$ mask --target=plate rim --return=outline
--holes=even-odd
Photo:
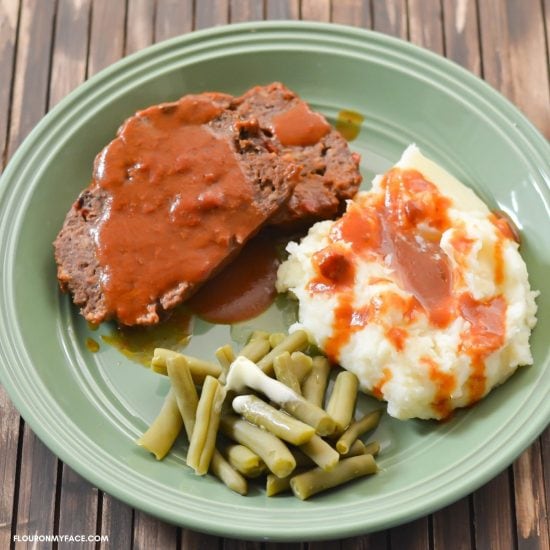
[[[397,38],[373,31],[335,24],[297,21],[267,21],[232,24],[188,33],[148,47],[124,58],[104,69],[79,86],[58,103],[36,126],[19,147],[8,164],[0,180],[0,212],[5,206],[9,192],[8,180],[15,178],[26,154],[33,151],[33,146],[40,143],[43,134],[64,112],[77,105],[81,96],[85,96],[94,88],[109,80],[112,75],[125,72],[149,57],[154,58],[162,51],[171,49],[184,50],[195,43],[200,44],[217,37],[250,35],[251,32],[274,31],[319,31],[328,35],[345,34],[389,45],[390,49],[403,50],[420,61],[430,61],[439,66],[453,65],[453,72],[462,77],[486,98],[486,94],[500,104],[501,115],[517,124],[518,132],[543,161],[540,171],[549,190],[550,182],[547,176],[550,172],[550,160],[544,165],[544,159],[550,159],[548,143],[529,120],[510,102],[488,84],[451,60]],[[197,517],[185,524],[182,518],[160,513],[159,509],[123,487],[113,479],[108,480],[79,455],[73,453],[47,429],[43,421],[25,399],[17,382],[6,367],[9,360],[4,344],[0,349],[0,380],[21,415],[41,440],[62,460],[84,477],[102,489],[133,506],[168,521],[221,536],[236,536],[249,539],[283,541],[324,539],[356,535],[368,532],[362,525],[350,526],[346,524],[326,527],[317,525],[310,529],[298,528],[299,534],[291,530],[284,534],[255,529],[254,525],[230,526],[213,525],[208,519],[201,521]],[[380,522],[369,531],[386,528],[423,515],[453,501],[478,487],[508,465],[538,436],[550,419],[550,404],[547,404],[545,415],[538,416],[540,420],[523,433],[522,445],[513,452],[504,453],[493,462],[490,471],[487,467],[479,474],[473,477],[449,498],[448,493],[437,495],[422,506],[417,506],[414,512],[391,518],[386,522]],[[3,269],[0,273],[1,291],[7,290],[8,275]],[[12,349],[15,359],[24,360],[24,350]],[[0,338],[3,343],[14,335],[5,333]],[[3,243],[0,248],[8,252],[8,248]],[[4,226],[0,219],[0,236]],[[5,296],[0,296],[1,304]]]

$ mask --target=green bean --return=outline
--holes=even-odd
[[[301,390],[299,381],[293,369],[290,353],[288,351],[283,353],[274,359],[273,365],[275,376],[279,381],[290,388],[298,394],[301,394]]]
[[[235,398],[232,403],[233,409],[251,423],[263,428],[281,439],[295,445],[300,445],[305,443],[311,439],[315,433],[314,428],[280,411],[269,405],[254,395],[240,395]]]
[[[347,453],[341,455],[341,457],[346,457],[357,456],[363,454],[370,454],[366,452],[366,446],[361,439],[357,439],[352,445]]]
[[[300,385],[306,376],[311,372],[312,368],[313,362],[312,358],[300,351],[296,351],[291,354],[290,358],[291,358],[292,369]]]
[[[273,363],[274,359],[286,351],[291,352],[303,350],[308,344],[308,337],[306,332],[302,330],[298,330],[289,335],[258,362],[258,367],[269,375],[273,373]]]
[[[227,372],[231,364],[235,359],[235,355],[233,349],[229,343],[225,345],[220,347],[216,350],[215,355],[219,362],[224,372]]]
[[[375,441],[372,441],[365,445],[364,454],[371,454],[375,458],[378,454],[380,450],[380,446],[379,442]],[[346,456],[351,456],[350,454],[353,449],[354,444],[350,450],[350,453]],[[356,440],[359,441],[361,440]]]
[[[332,470],[337,464],[340,459],[339,453],[335,450],[323,439],[316,435],[306,443],[299,446],[299,450],[307,456],[322,469],[328,471]]]
[[[337,376],[334,385],[326,410],[330,417],[334,419],[336,426],[335,435],[340,435],[349,425],[353,417],[357,398],[358,382],[358,378],[352,373],[348,371],[342,371]]]
[[[145,433],[137,440],[137,444],[143,447],[155,455],[156,460],[162,460],[173,445],[183,426],[183,421],[178,408],[176,397],[174,391],[170,389],[165,399],[161,409],[158,415]]]
[[[312,361],[312,370],[302,384],[302,393],[305,399],[317,406],[323,407],[326,389],[328,383],[329,373],[331,368],[328,359],[322,356],[315,356]]]
[[[167,375],[166,362],[167,358],[177,356],[183,355],[187,361],[195,384],[201,385],[207,375],[217,378],[221,374],[222,369],[219,365],[193,357],[185,355],[163,348],[155,348],[154,355],[151,364],[151,369],[156,373]]]
[[[343,459],[337,464],[332,471],[328,472],[320,468],[315,468],[309,471],[293,476],[290,482],[291,488],[294,494],[300,499],[304,500],[317,493],[348,482],[359,477],[375,473],[377,470],[377,466],[372,455],[368,454]]]
[[[379,422],[382,412],[381,410],[376,410],[364,416],[359,421],[352,422],[336,443],[336,448],[340,454],[344,454],[348,453],[351,446],[360,436],[376,428]]]
[[[227,388],[241,391],[247,386],[266,395],[270,400],[276,403],[299,420],[313,427],[319,435],[327,435],[334,431],[335,424],[333,419],[322,409],[308,402],[301,396],[280,382],[269,377],[253,362],[244,357],[238,357],[232,365],[227,377]]]
[[[216,448],[213,453],[210,465],[210,469],[214,475],[220,479],[224,484],[237,493],[242,495],[246,495],[248,491],[248,485],[246,479],[237,471],[230,464]]]
[[[296,465],[294,458],[288,449],[282,441],[272,434],[248,422],[233,415],[226,415],[221,418],[220,426],[223,433],[228,437],[247,447],[260,456],[270,471],[278,477],[285,477],[293,471]]]
[[[378,455],[379,445],[375,442],[365,445],[361,440],[357,440],[352,446],[346,455],[341,455],[339,459],[366,454],[371,454],[374,456]],[[297,467],[308,467],[310,468],[316,465],[313,460],[297,448],[293,448],[291,451],[296,461]]]
[[[347,454],[341,456],[340,458],[346,458],[363,454],[373,454],[375,457],[379,448],[376,443],[366,445],[359,439],[354,442]],[[315,465],[315,463],[312,459],[297,448],[293,448],[291,451],[296,461],[297,467],[304,467],[306,466],[311,467]],[[330,459],[327,455],[327,462],[330,468],[330,460],[334,460],[334,454],[330,453]],[[329,445],[332,450],[333,448]]]
[[[254,341],[257,340],[269,340],[270,334],[269,332],[261,330],[254,330],[251,334],[248,340],[248,342]]]
[[[254,362],[261,360],[269,352],[270,348],[269,341],[266,339],[260,338],[255,339],[251,339],[247,345],[240,351],[238,355],[244,356]]]
[[[271,348],[274,348],[282,342],[286,337],[285,333],[279,332],[275,332],[277,333],[271,333],[269,336],[269,341]]]
[[[284,492],[290,492],[291,490],[290,482],[293,477],[299,473],[303,472],[304,468],[297,469],[289,475],[283,478],[279,478],[272,473],[268,473],[266,477],[266,496],[271,497]],[[311,468],[311,462],[307,465]]]
[[[192,435],[196,419],[196,412],[199,399],[197,393],[187,361],[182,355],[176,355],[167,358],[166,363],[168,376],[172,385],[172,389],[176,398],[177,405],[183,421],[188,439],[189,441]]]
[[[217,380],[211,376],[207,376],[204,382],[197,408],[196,417],[196,422],[191,436],[187,458],[187,464],[194,469],[196,474],[203,475],[207,473],[215,446],[221,410],[222,403],[225,396],[225,390]]]
[[[371,444],[365,445],[361,440],[357,440],[352,446],[346,455],[341,455],[340,459],[343,458],[347,458],[364,454],[371,454],[375,457],[378,452],[379,446],[375,441]],[[293,448],[291,451],[296,461],[297,468],[304,467],[308,467],[310,468],[316,465],[314,461],[297,448]]]
[[[231,345],[228,344],[218,348],[215,353],[217,359],[222,369],[222,372],[219,377],[220,382],[225,383],[226,377],[229,370],[231,364],[235,359],[235,355]]]
[[[222,453],[227,459],[230,464],[239,472],[245,476],[251,478],[259,476],[264,471],[265,467],[260,457],[246,446],[240,444],[230,443],[222,447]]]
[[[334,432],[335,426],[334,420],[322,409],[305,400],[297,394],[296,399],[287,401],[279,404],[284,409],[296,418],[309,425],[315,428],[316,433],[322,436],[330,435]]]
[[[269,473],[266,478],[266,496],[271,497],[284,492],[290,491],[290,481],[294,474],[294,473],[282,478],[279,478],[273,474]]]

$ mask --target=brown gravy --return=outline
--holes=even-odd
[[[187,303],[192,311],[209,322],[227,324],[241,321],[255,317],[269,307],[276,297],[275,285],[279,261],[274,240],[268,236],[261,235],[252,239],[245,246],[234,261],[215,277],[203,285],[195,295],[190,298]]]
[[[174,103],[153,106],[138,113],[124,124],[117,136],[98,156],[95,163],[94,183],[109,192],[110,207],[98,225],[95,237],[99,262],[103,267],[102,284],[107,303],[123,324],[132,325],[153,311],[159,298],[185,280],[191,284],[204,280],[235,246],[234,240],[241,242],[258,226],[262,217],[257,208],[249,199],[254,193],[251,182],[244,176],[237,158],[227,141],[216,136],[204,125],[222,110],[212,98],[187,96]]]
[[[304,146],[313,145],[317,142],[330,131],[330,126],[322,115],[313,112],[305,102],[300,101],[289,110],[278,115],[273,118],[273,130],[279,140],[283,146]]]

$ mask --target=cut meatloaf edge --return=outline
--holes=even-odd
[[[95,252],[94,232],[109,199],[108,193],[93,183],[84,190],[73,204],[54,243],[58,279],[61,290],[71,293],[74,301],[87,321],[96,324],[115,318],[115,313],[109,307],[101,285],[102,270]],[[238,157],[245,176],[254,183],[256,194],[251,199],[261,211],[265,222],[280,209],[289,198],[296,182],[297,169],[294,163],[279,156],[272,136],[266,135],[254,121],[242,120],[229,103],[231,96],[219,95],[227,105],[222,114],[208,124],[212,132],[219,137],[228,140]],[[137,319],[138,326],[156,324],[164,312],[178,305],[194,293],[202,283],[215,274],[235,256],[244,244],[232,239],[233,247],[223,261],[202,282],[192,284],[185,280],[165,292],[153,303],[149,304],[146,314]],[[261,223],[256,230],[261,228]]]
[[[269,225],[287,228],[309,225],[318,220],[335,218],[345,210],[345,201],[354,197],[363,179],[359,171],[360,155],[351,151],[347,142],[337,130],[333,128],[316,144],[307,146],[282,146],[273,132],[273,117],[290,109],[302,100],[298,95],[277,81],[267,86],[259,86],[252,88],[233,102],[239,117],[246,120],[255,119],[262,132],[266,135],[273,135],[274,143],[282,156],[289,162],[295,163],[301,167],[299,178],[292,194],[287,202],[269,221]]]
[[[57,267],[57,278],[62,291],[71,293],[75,305],[80,306],[82,315],[91,323],[98,324],[108,317],[108,310],[100,281],[101,271],[95,251],[95,247],[91,230],[96,221],[101,215],[107,196],[105,192],[98,188],[93,190],[89,187],[81,193],[67,214],[63,225],[54,243],[54,254]]]

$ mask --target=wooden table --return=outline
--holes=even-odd
[[[329,21],[369,28],[406,39],[450,58],[484,79],[515,103],[548,139],[550,135],[550,101],[548,59],[550,32],[550,0],[291,0],[49,0],[0,0],[0,147],[2,168],[44,113],[84,80],[122,57],[155,42],[197,29],[239,21],[269,19],[296,19]],[[0,386],[0,550],[13,546],[13,535],[48,534],[108,534],[110,543],[86,543],[85,547],[164,549],[256,548],[363,549],[521,549],[549,549],[550,475],[550,433],[549,429],[505,471],[471,495],[442,510],[408,524],[371,535],[338,541],[284,544],[248,542],[212,537],[170,525],[129,507],[88,484],[48,450],[19,417],[4,390]],[[35,548],[50,547],[53,543],[18,543],[17,548],[27,546]]]

